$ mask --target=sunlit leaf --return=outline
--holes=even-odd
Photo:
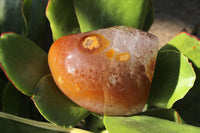
[[[26,38],[14,33],[6,33],[8,34],[3,34],[0,39],[0,63],[5,73],[15,86],[18,89],[24,93],[25,95],[32,96],[33,90],[36,84],[41,78],[43,76],[49,73],[50,73],[49,70],[47,60],[47,54],[34,43]]]
[[[34,90],[34,94],[32,98],[36,106],[40,112],[47,120],[63,127],[67,127],[76,125],[76,124],[82,120],[89,114],[87,110],[81,107],[74,103],[65,96],[59,89],[54,82],[52,77],[51,75],[47,75],[42,78]]]
[[[66,35],[80,32],[80,30],[76,16],[73,4],[73,0],[49,0],[49,2],[46,10],[46,14],[48,19],[50,23],[53,34],[53,39],[56,40],[61,37]]]
[[[189,133],[198,133],[200,132],[200,128],[184,124],[178,124],[178,123],[162,119],[152,117],[148,116],[139,116],[123,117],[119,117],[105,116],[104,119],[104,123],[109,133]]]
[[[193,69],[187,58],[181,54],[175,51],[162,51],[158,53],[158,54],[155,71],[149,96],[148,102],[146,102],[150,105],[165,108],[171,108],[174,103],[178,100],[183,98],[193,85],[196,77]]]
[[[200,40],[196,37],[189,34],[185,32],[182,32],[180,33],[167,43],[168,48],[170,46],[174,47],[179,51],[185,55],[187,57],[199,68],[200,68],[200,62],[199,58],[200,54]]]
[[[200,90],[200,59],[199,61],[200,53],[200,40],[196,37],[189,34],[185,32],[181,32],[170,41],[168,43],[165,47],[164,49],[169,49],[169,50],[173,49],[182,53],[187,57],[189,58],[193,65],[193,67],[196,73],[196,80],[193,87],[187,94],[184,98],[176,103],[174,107],[175,108],[179,111],[182,118],[188,123],[193,125],[200,126],[200,103],[199,105],[200,97],[199,98]]]
[[[126,26],[130,26],[141,29],[148,30],[152,23],[153,19],[153,13],[151,0],[117,0],[119,1],[113,0],[74,0],[74,4],[76,13],[81,30],[81,32],[91,31],[94,30],[108,27],[122,25]]]

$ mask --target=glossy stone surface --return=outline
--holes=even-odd
[[[65,36],[54,42],[49,52],[48,59],[51,72],[56,83],[63,93],[76,103],[90,111],[106,115],[129,115],[141,112],[147,100],[153,75],[158,47],[158,40],[156,36],[130,27],[121,26],[111,27],[112,28],[101,29],[89,32]]]

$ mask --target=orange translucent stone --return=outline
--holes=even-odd
[[[158,39],[153,35],[133,28],[122,26],[118,26],[99,30],[65,36],[55,41],[51,47],[48,56],[49,67],[56,83],[62,92],[73,101],[83,107],[93,112],[108,115],[129,115],[141,112],[147,100],[153,75],[158,46]]]

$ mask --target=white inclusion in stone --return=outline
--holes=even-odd
[[[113,74],[109,76],[109,80],[112,85],[115,86],[119,81],[120,83],[120,79],[118,75],[113,75]]]
[[[73,68],[69,66],[67,67],[68,73],[73,74],[75,74],[75,68]]]
[[[72,57],[72,55],[70,55],[66,58],[69,59],[73,58]]]

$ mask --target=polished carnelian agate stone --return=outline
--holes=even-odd
[[[157,37],[151,34],[134,28],[122,26],[110,27],[112,28],[101,29],[93,31],[65,36],[55,41],[51,47],[48,56],[48,60],[51,72],[57,85],[66,96],[79,105],[93,112],[108,115],[129,115],[141,112],[147,100],[150,88],[154,70],[158,48],[158,41]]]

